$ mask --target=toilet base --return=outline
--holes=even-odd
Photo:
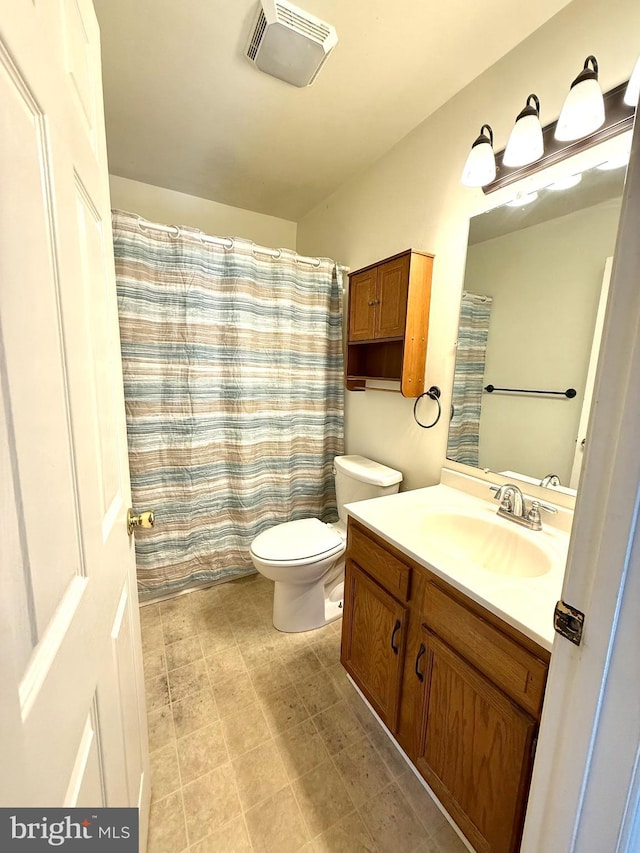
[[[325,599],[325,624],[335,621],[343,615],[344,582],[341,580],[329,594]]]
[[[312,585],[300,585],[275,581],[274,586],[273,625],[277,630],[287,633],[296,633],[310,631],[324,626],[340,618],[343,613],[343,594],[344,590],[343,571],[339,571],[328,584],[320,581]],[[342,560],[341,567],[345,566]]]

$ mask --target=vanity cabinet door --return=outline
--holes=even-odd
[[[344,608],[341,656],[342,664],[392,733],[397,732],[398,722],[401,680],[404,662],[407,610],[373,580],[352,560],[347,560],[345,575]]]
[[[436,795],[479,853],[514,853],[519,849],[522,826],[532,767],[532,746],[537,723],[451,648],[423,627],[424,660],[423,667],[424,683],[419,744],[415,764]]]

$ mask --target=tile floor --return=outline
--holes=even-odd
[[[148,853],[243,853],[248,850],[281,853],[466,853],[466,850],[381,729],[348,680],[339,662],[341,621],[306,634],[281,634],[271,624],[272,583],[256,575],[141,609],[152,775],[152,799]]]

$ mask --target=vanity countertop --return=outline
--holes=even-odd
[[[554,636],[553,615],[556,602],[560,599],[569,541],[569,533],[543,520],[543,530],[533,531],[496,516],[497,504],[448,485],[439,485],[349,504],[345,507],[350,515],[408,556],[548,650],[552,648]],[[539,563],[548,570],[534,576],[520,577],[516,565],[520,553],[535,566],[537,555],[541,555]],[[485,525],[488,532],[472,543],[478,552],[484,550],[477,561],[469,557],[468,534],[473,526],[484,534]]]

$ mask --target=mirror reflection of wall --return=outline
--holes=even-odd
[[[563,191],[543,190],[532,205],[499,208],[471,219],[464,288],[467,295],[462,304],[453,399],[455,414],[451,422],[448,458],[497,472],[514,472],[538,482],[547,474],[555,473],[566,486],[570,481],[606,258],[614,253],[625,169],[611,171],[594,170],[585,173],[580,185]],[[483,391],[487,384],[505,388],[560,391],[574,387],[578,394],[573,398]],[[486,353],[482,354],[481,335],[467,315],[473,312],[488,315]],[[473,459],[474,429],[478,457]]]

